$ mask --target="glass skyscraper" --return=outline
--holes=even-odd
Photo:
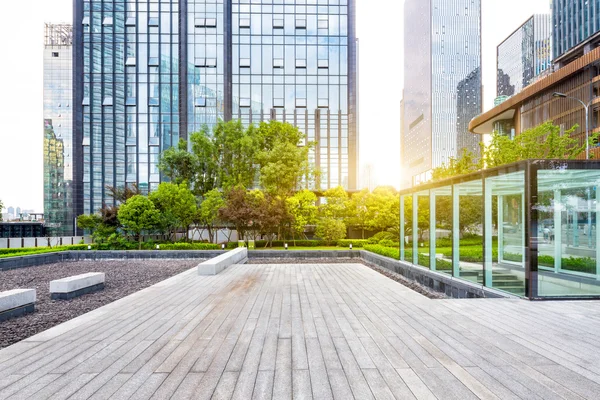
[[[44,163],[44,208],[46,227],[53,236],[69,236],[74,234],[73,191],[74,154],[72,121],[73,115],[72,88],[72,26],[61,24],[45,24],[44,56],[44,80],[43,93],[44,143],[43,147]]]
[[[153,190],[163,179],[157,166],[160,153],[205,125],[211,127],[219,120],[241,119],[245,125],[276,119],[294,124],[319,144],[310,158],[321,171],[321,187],[326,188],[340,184],[349,189],[356,189],[357,167],[355,4],[353,0],[263,0],[250,2],[238,0],[165,0],[141,1],[77,0],[75,8],[75,133],[81,139],[78,169],[81,185],[78,189],[78,213],[91,213],[112,202],[105,187],[138,183],[142,189]]]
[[[600,43],[600,0],[552,0],[553,50],[553,56],[556,62],[560,65],[564,65],[574,59],[594,48]]]
[[[481,0],[405,0],[405,35],[405,77],[402,124],[402,165],[415,184],[428,179],[432,169],[440,166],[451,158],[459,155],[463,148],[478,152],[478,139],[468,132],[468,121],[481,112],[482,102],[481,69]]]
[[[552,63],[552,17],[548,14],[536,14],[529,19],[515,31],[497,47],[497,96],[511,96],[518,92],[535,81],[538,76],[551,67]]]

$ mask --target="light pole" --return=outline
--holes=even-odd
[[[585,121],[586,127],[585,126],[586,147],[586,159],[589,159],[589,108],[591,104],[591,100],[588,104],[577,98],[569,96],[563,93],[558,92],[554,92],[552,97],[561,98],[566,98],[571,99],[577,101],[582,104],[585,110]]]

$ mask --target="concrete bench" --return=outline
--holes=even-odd
[[[34,312],[34,307],[36,300],[36,289],[16,289],[11,291],[0,292],[0,322],[11,318]]]
[[[53,300],[59,299],[63,300],[70,299],[100,290],[104,289],[105,277],[105,273],[87,273],[80,275],[74,276],[52,281],[50,283],[50,293]]]
[[[237,264],[247,259],[248,252],[247,248],[237,248],[228,252],[206,261],[198,265],[197,269],[199,275],[215,275],[219,273],[229,266],[232,265]]]

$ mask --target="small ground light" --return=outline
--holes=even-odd
[[[352,244],[349,244],[349,248],[351,251],[353,247]]]
[[[91,245],[88,245],[88,250],[91,250]]]
[[[286,243],[284,244],[285,250],[288,250],[288,244]]]
[[[159,250],[160,248],[160,246],[158,245],[156,245],[156,250]]]
[[[224,242],[221,246],[222,250],[225,250],[225,245]]]

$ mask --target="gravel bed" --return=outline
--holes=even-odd
[[[203,259],[185,260],[167,260],[152,259],[148,260],[111,260],[66,262],[5,271],[0,271],[0,292],[15,289],[37,289],[36,311],[32,314],[0,322],[0,349],[22,340],[69,320],[138,291],[196,266]],[[50,300],[49,281],[89,272],[104,272],[107,276],[104,290],[68,300]]]
[[[330,264],[340,264],[355,263],[362,264],[387,277],[431,299],[445,299],[450,298],[443,293],[437,292],[415,281],[410,280],[399,274],[357,258],[284,258],[255,258],[248,260],[247,264],[321,264],[325,263]]]

